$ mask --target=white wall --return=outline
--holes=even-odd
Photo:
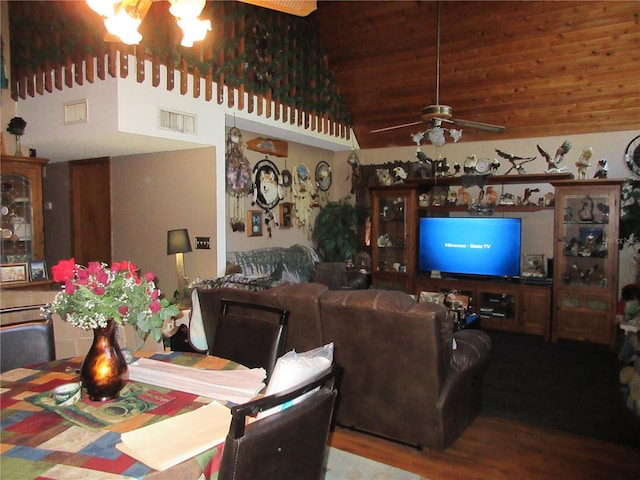
[[[193,150],[121,157],[112,159],[111,167],[112,197],[112,243],[113,259],[117,261],[129,259],[137,263],[142,272],[153,272],[158,279],[158,287],[170,298],[177,287],[177,277],[175,255],[167,255],[167,230],[188,228],[193,251],[184,254],[185,274],[191,279],[211,276],[218,270],[216,255],[217,240],[216,217],[217,202],[216,193],[216,155],[213,147]],[[211,250],[195,250],[195,236],[211,237]]]

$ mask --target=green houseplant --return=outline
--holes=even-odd
[[[619,245],[621,249],[629,245],[634,251],[634,259],[636,263],[636,276],[640,265],[640,259],[638,255],[640,247],[640,179],[629,179],[623,184],[621,198],[621,206],[619,236]]]
[[[323,206],[315,219],[312,238],[320,255],[325,262],[343,262],[349,259],[354,259],[358,250],[358,227],[364,226],[365,213],[363,208],[349,202],[349,196],[338,201],[330,202]]]

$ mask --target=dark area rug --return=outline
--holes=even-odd
[[[561,340],[556,343],[546,342],[539,336],[487,331],[493,342],[492,354],[483,389],[483,414],[503,417],[531,424],[640,448],[640,417],[626,407],[624,394],[619,379],[619,372],[623,365],[616,353],[607,347],[588,343]]]

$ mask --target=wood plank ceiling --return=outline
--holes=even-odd
[[[491,133],[464,128],[463,141],[548,136],[639,129],[640,125],[640,1],[442,1],[441,6],[440,103],[453,107],[453,117],[506,126],[506,133]],[[332,72],[351,113],[354,130],[361,148],[413,145],[411,133],[424,130],[426,126],[408,127],[372,135],[371,130],[420,120],[422,108],[436,102],[436,1],[319,1],[317,10],[307,18],[315,23]]]

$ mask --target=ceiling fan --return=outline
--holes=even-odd
[[[439,100],[440,74],[440,3],[438,0],[437,5],[437,38],[436,61],[436,104],[426,106],[422,110],[422,120],[373,130],[369,133],[377,133],[423,124],[425,123],[430,124],[430,129],[422,133],[427,133],[435,129],[441,129],[444,123],[462,127],[466,127],[481,130],[495,132],[501,132],[505,130],[503,126],[452,118],[453,114],[452,108],[447,105],[440,104]],[[456,142],[461,136],[461,131],[454,133],[453,129],[450,133]],[[414,134],[414,140],[418,141]]]

